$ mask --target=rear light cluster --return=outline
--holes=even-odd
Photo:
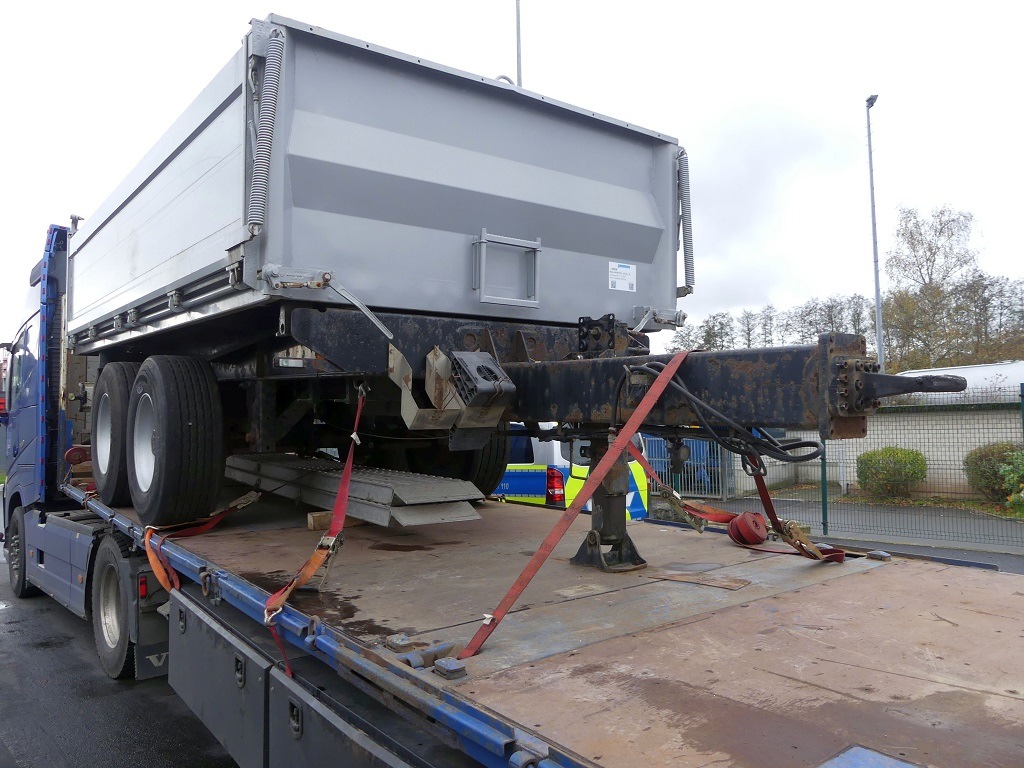
[[[565,490],[563,473],[554,467],[547,468],[547,476],[545,504],[564,507],[565,505]]]

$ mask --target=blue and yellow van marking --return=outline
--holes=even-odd
[[[534,464],[516,464],[508,466],[496,492],[510,501],[532,504],[544,504],[546,500],[548,465]],[[631,472],[627,494],[627,514],[630,519],[645,519],[648,515],[648,482],[643,470],[637,462],[629,462]],[[566,506],[570,505],[581,489],[589,473],[589,467],[577,465],[569,467],[551,465],[563,475]]]

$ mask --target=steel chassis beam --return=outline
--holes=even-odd
[[[824,438],[858,438],[867,434],[867,418],[881,403],[879,397],[919,391],[951,391],[964,388],[957,382],[928,382],[910,377],[877,375],[877,365],[867,355],[863,336],[846,334],[823,334],[816,345],[719,351],[691,352],[677,373],[693,395],[745,427],[772,427],[815,430]],[[644,372],[633,372],[623,381],[627,368],[669,362],[671,354],[636,357],[607,357],[538,363],[505,363],[503,367],[518,390],[510,415],[511,421],[554,421],[588,425],[622,424],[630,417],[655,376]],[[697,427],[697,419],[683,396],[670,387],[645,421],[645,426]]]
[[[744,426],[817,430],[823,438],[858,438],[867,434],[866,417],[880,405],[880,397],[919,391],[954,391],[956,384],[878,374],[874,359],[867,355],[865,339],[857,334],[822,334],[814,345],[690,353],[678,374],[695,396]],[[511,421],[605,425],[624,422],[642,398],[654,375],[634,372],[623,382],[624,368],[668,362],[672,355],[629,355],[627,338],[612,334],[600,354],[586,354],[577,329],[455,318],[431,318],[383,312],[380,318],[395,332],[395,343],[413,366],[415,376],[421,376],[425,355],[436,345],[446,352],[461,350],[491,352],[517,387],[516,396],[506,416]],[[342,310],[319,311],[298,307],[289,312],[287,331],[300,343],[316,351],[347,374],[384,372],[387,367],[384,341],[361,314]],[[645,422],[645,426],[694,427],[698,422],[683,397],[670,388]]]

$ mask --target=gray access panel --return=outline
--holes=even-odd
[[[365,732],[342,718],[325,705],[309,695],[301,685],[277,669],[271,669],[268,708],[268,766],[338,765],[353,768],[412,768],[410,763],[391,752]]]
[[[678,214],[677,143],[673,138],[558,102],[491,79],[464,73],[274,15],[254,26],[244,46],[133,173],[72,240],[73,270],[69,331],[137,335],[155,327],[199,321],[261,301],[284,297],[347,306],[348,302],[331,289],[295,287],[300,280],[269,277],[323,271],[373,308],[575,325],[580,317],[612,313],[629,322],[636,307],[675,307]],[[251,239],[250,185],[259,124],[247,75],[254,63],[257,83],[277,36],[284,41],[270,155],[265,222]],[[225,270],[242,255],[245,263],[232,290]],[[185,289],[177,305],[160,305],[178,288]],[[154,323],[134,325],[140,305]]]
[[[267,745],[267,703],[270,664],[182,593],[175,591],[171,596],[169,619],[169,660],[168,681],[174,690],[226,748],[241,768],[265,768]]]

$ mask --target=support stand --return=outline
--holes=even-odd
[[[595,492],[593,497],[592,528],[576,554],[571,560],[571,564],[595,567],[607,572],[621,572],[637,570],[646,567],[647,563],[640,555],[626,531],[626,501],[630,471],[627,461],[628,455],[624,452],[606,475],[601,486]],[[609,445],[607,436],[591,440],[591,467],[595,466],[606,453]],[[602,550],[602,545],[611,546],[608,551]]]

